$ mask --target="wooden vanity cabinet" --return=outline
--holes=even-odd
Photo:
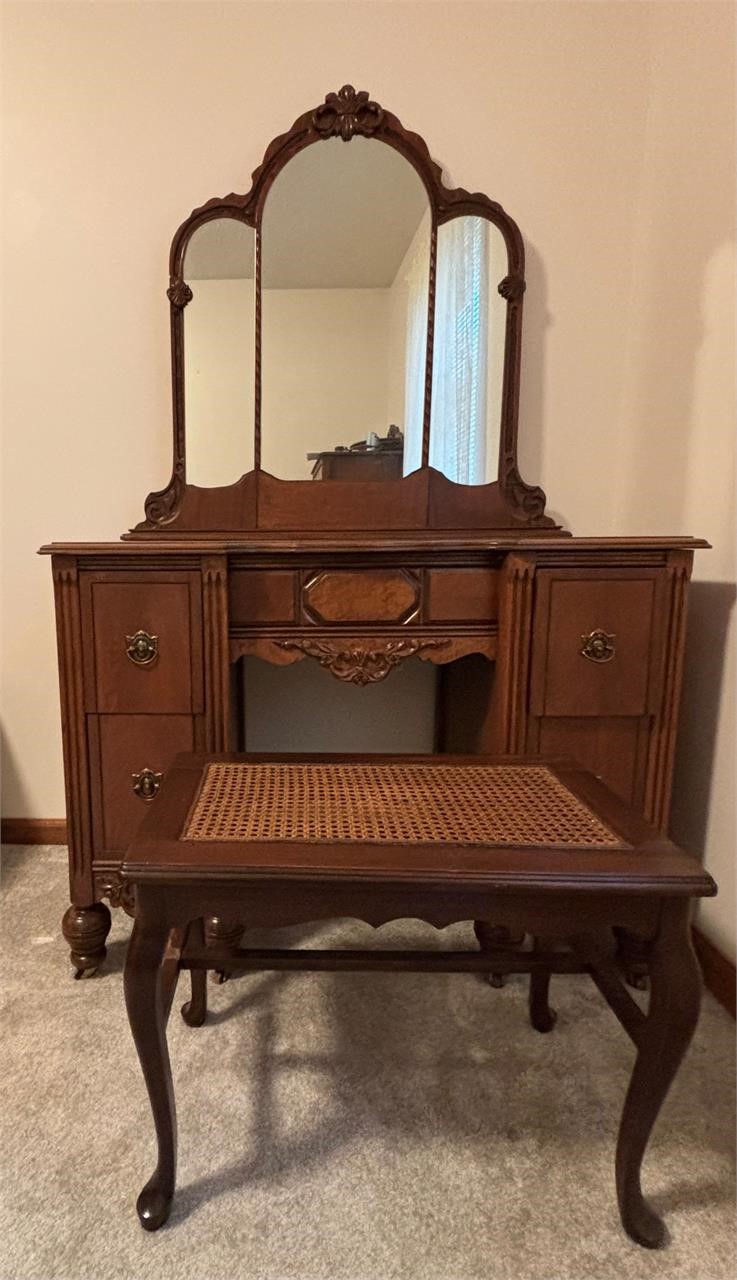
[[[522,478],[517,460],[526,254],[520,228],[496,199],[447,182],[421,136],[363,91],[345,84],[271,140],[247,192],[206,199],[175,231],[168,262],[173,401],[171,479],[144,500],[144,518],[117,543],[51,544],[56,601],[72,903],[62,925],[78,972],[99,964],[110,919],[102,899],[126,906],[119,871],[122,854],[147,806],[156,804],[174,754],[189,747],[215,753],[244,747],[243,657],[255,657],[280,667],[301,661],[318,663],[330,677],[359,686],[391,678],[398,667],[414,658],[437,666],[437,750],[507,755],[567,755],[594,772],[662,829],[667,822],[681,679],[687,585],[694,549],[707,544],[692,538],[575,538],[547,514],[545,492]],[[367,338],[366,306],[334,312],[329,332],[302,294],[341,288],[352,288],[383,290],[385,351]],[[305,455],[321,442],[381,435],[385,415],[403,429],[407,475],[399,452],[322,450],[315,469],[320,481],[303,479]],[[226,281],[247,298],[254,347],[244,346],[232,310],[202,311],[208,281]],[[315,245],[306,278],[290,244]],[[298,311],[273,310],[273,294],[299,296]],[[494,922],[476,922],[484,946]],[[294,181],[280,182],[282,170],[295,160]],[[285,226],[299,231],[300,240],[279,238]],[[342,209],[326,230],[324,209]]]
[[[278,665],[315,660],[334,677],[360,686],[387,678],[411,657],[437,664],[442,673],[439,748],[511,754],[559,754],[575,758],[662,828],[667,822],[682,663],[686,588],[692,560],[692,540],[475,539],[456,535],[402,546],[301,544],[128,542],[50,547],[56,592],[72,904],[64,926],[74,954],[87,956],[106,922],[102,899],[121,905],[120,859],[148,805],[155,804],[173,757],[182,750],[232,750],[236,659],[251,654]]]

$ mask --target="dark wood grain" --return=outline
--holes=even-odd
[[[4,817],[0,822],[0,835],[2,843],[14,845],[65,845],[67,841],[67,819],[49,819]]]
[[[351,467],[351,479],[331,479],[328,486],[310,484],[285,501],[261,471],[261,411],[262,259],[261,226],[265,199],[276,178],[294,156],[332,135],[318,125],[333,94],[326,102],[301,114],[288,131],[270,142],[248,192],[211,199],[191,214],[175,233],[170,252],[168,297],[170,305],[173,403],[173,470],[168,486],[149,495],[145,504],[146,519],[138,529],[166,534],[174,523],[191,533],[198,529],[267,527],[371,528],[383,526],[400,527],[390,514],[395,505],[389,490],[407,482],[393,478],[362,480],[352,478],[363,461],[337,459],[338,467]],[[206,490],[188,485],[186,475],[186,421],[183,312],[193,296],[184,278],[185,253],[192,235],[210,220],[229,217],[256,229],[256,258],[254,440],[255,472],[220,491],[214,505]],[[389,111],[375,103],[377,115],[370,136],[376,143],[391,146],[416,170],[427,192],[431,225],[421,473],[428,474],[435,326],[435,287],[438,226],[462,215],[483,218],[498,228],[505,242],[507,262],[503,280],[494,282],[506,304],[498,482],[476,488],[432,481],[423,510],[407,510],[405,527],[461,527],[478,524],[490,527],[555,527],[555,522],[545,514],[545,495],[539,487],[525,483],[518,472],[517,447],[525,257],[520,229],[499,203],[480,193],[446,187],[440,166],[433,161],[425,141]],[[366,135],[360,127],[341,135],[344,141]],[[396,466],[395,460],[380,460],[379,467]],[[354,491],[353,497],[337,492],[347,486]],[[339,92],[355,94],[349,85]]]
[[[127,853],[121,875],[136,889],[136,924],[126,963],[125,987],[129,1016],[150,1098],[159,1151],[157,1169],[141,1191],[137,1207],[142,1226],[152,1231],[167,1220],[174,1192],[175,1164],[174,1100],[165,1031],[172,963],[202,975],[206,969],[253,970],[530,973],[530,1021],[537,1030],[550,1032],[556,1019],[548,1004],[549,975],[588,972],[637,1046],[638,1054],[623,1109],[616,1154],[616,1183],[622,1225],[633,1240],[650,1248],[665,1243],[665,1225],[641,1197],[640,1169],[652,1127],[692,1034],[698,1014],[700,975],[690,941],[689,898],[715,893],[714,883],[694,858],[672,844],[585,771],[569,761],[544,761],[563,785],[621,840],[611,848],[553,846],[544,841],[521,848],[504,839],[472,849],[439,840],[435,846],[396,844],[388,838],[369,846],[331,839],[211,842],[182,837],[211,756],[180,756],[161,804],[151,811]],[[238,945],[239,919],[254,927],[308,922],[326,916],[353,916],[374,925],[391,918],[415,917],[440,927],[459,920],[497,920],[499,946],[480,951],[303,950],[245,948]],[[651,1006],[645,1015],[626,992],[610,955],[613,929],[628,927],[641,939],[652,986]],[[454,766],[492,762],[487,757],[410,757],[429,768],[449,764],[437,784],[452,791]],[[204,1018],[204,989],[199,977],[184,1013],[194,1025]],[[299,757],[323,765],[376,761],[376,757]],[[203,935],[201,921],[214,916],[222,921],[221,941]],[[167,972],[167,939],[187,935],[184,950],[170,951]],[[531,951],[519,945],[527,932],[537,939]],[[246,757],[272,763],[295,757]],[[408,757],[378,757],[383,766]],[[241,756],[217,757],[236,764]]]

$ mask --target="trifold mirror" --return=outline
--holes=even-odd
[[[423,141],[367,96],[346,86],[272,142],[247,194],[212,200],[191,215],[175,235],[170,262],[174,404],[174,470],[168,488],[148,497],[143,531],[324,528],[550,527],[541,490],[524,484],[517,471],[516,452],[524,257],[521,236],[514,222],[487,196],[447,188]],[[280,481],[304,483],[282,490]]]

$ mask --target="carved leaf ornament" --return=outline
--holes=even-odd
[[[284,649],[298,649],[306,655],[315,658],[321,666],[327,669],[338,679],[361,686],[381,681],[404,660],[428,648],[436,648],[448,642],[439,640],[402,640],[388,641],[376,648],[369,648],[359,645],[340,646],[329,642],[306,639],[279,642]]]
[[[323,104],[314,111],[313,118],[314,128],[324,137],[338,136],[347,142],[356,134],[370,136],[382,123],[384,112],[376,102],[370,100],[368,91],[356,91],[352,85],[345,85],[336,93],[328,94]]]

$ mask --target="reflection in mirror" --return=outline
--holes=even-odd
[[[194,294],[184,313],[186,460],[188,483],[203,486],[230,485],[254,467],[254,434],[255,230],[234,218],[222,217],[205,223],[194,232],[187,247],[184,265],[184,278]]]
[[[508,274],[506,245],[501,230],[484,218],[463,215],[441,225],[438,230],[430,449],[430,464],[456,483],[481,485],[498,479],[503,368],[507,306],[496,286]]]
[[[384,479],[398,477],[421,464],[430,251],[430,213],[426,189],[412,164],[384,142],[355,136],[348,144],[337,138],[321,141],[300,151],[278,175],[266,199],[262,219],[262,469],[283,479]]]

